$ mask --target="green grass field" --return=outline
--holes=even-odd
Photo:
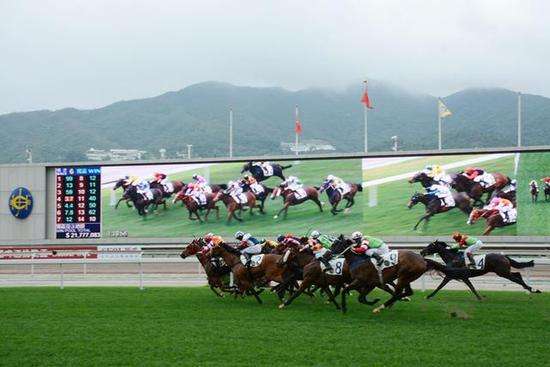
[[[128,230],[130,237],[187,237],[208,232],[214,232],[231,237],[236,230],[248,231],[258,236],[275,236],[280,233],[290,232],[303,235],[310,229],[317,228],[328,233],[352,232],[362,226],[362,213],[363,193],[356,194],[356,203],[349,214],[331,215],[326,194],[323,194],[321,200],[328,203],[324,206],[325,212],[320,213],[315,203],[309,202],[290,208],[287,219],[273,219],[273,215],[282,207],[282,199],[266,200],[266,215],[261,215],[256,209],[256,214],[251,217],[247,213],[243,214],[243,224],[233,221],[230,225],[226,224],[226,212],[223,203],[219,203],[221,216],[220,220],[216,220],[215,215],[211,215],[207,224],[202,224],[188,219],[188,211],[179,204],[177,207],[170,207],[167,211],[161,210],[159,215],[149,215],[145,221],[134,212],[123,205],[117,210],[108,205],[111,189],[103,189],[102,194],[102,231],[106,237],[111,230]],[[334,174],[349,182],[360,183],[362,179],[360,159],[343,160],[303,161],[286,170],[285,175],[294,175],[299,177],[306,186],[319,186],[328,174]],[[225,183],[238,177],[243,163],[233,163],[210,166],[210,183]],[[170,175],[170,179],[189,182],[194,171],[188,171],[180,174]],[[273,187],[280,183],[280,178],[272,178],[265,182],[268,187]]]
[[[365,201],[364,212],[365,229],[369,234],[378,235],[430,235],[435,236],[448,235],[456,230],[472,234],[481,234],[485,227],[485,222],[481,221],[471,226],[466,224],[467,219],[466,215],[457,209],[436,215],[432,217],[427,227],[421,227],[416,231],[412,230],[415,224],[425,212],[423,204],[418,204],[410,210],[405,207],[414,192],[425,192],[419,183],[411,185],[404,179],[383,184],[377,187],[378,205],[370,208]],[[448,163],[461,161],[475,156],[450,156],[448,157],[434,157],[408,161],[382,168],[390,174],[380,176],[380,168],[363,171],[364,179],[369,180],[422,170],[426,164],[435,162],[440,163]],[[509,156],[497,160],[484,162],[479,165],[491,172],[500,172],[513,178],[513,157]],[[494,230],[491,235],[516,235],[516,229],[515,225]],[[449,170],[453,172],[458,171],[465,167]],[[368,198],[368,188],[364,194]]]
[[[550,235],[550,202],[544,202],[543,183],[539,180],[550,175],[550,153],[523,153],[521,155],[518,173],[518,190],[517,197],[519,210],[518,213],[518,235]],[[529,182],[534,179],[537,180],[540,190],[538,203],[532,203],[529,188]]]
[[[319,299],[300,298],[286,310],[279,310],[274,295],[263,295],[265,303],[259,306],[253,299],[216,298],[207,288],[153,288],[142,291],[134,288],[67,288],[63,290],[47,288],[0,288],[2,311],[2,326],[0,330],[0,366],[222,366],[226,365],[255,366],[473,366],[548,366],[550,330],[550,294],[530,295],[518,292],[483,292],[488,298],[483,302],[478,302],[465,292],[454,291],[442,292],[439,298],[427,301],[417,292],[410,303],[398,303],[394,308],[377,315],[371,314],[371,307],[358,304],[354,295],[350,300],[349,314],[343,315]]]

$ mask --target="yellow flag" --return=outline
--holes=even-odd
[[[438,103],[439,117],[442,118],[448,117],[452,115],[452,113],[448,108],[443,102],[441,99],[438,99]]]

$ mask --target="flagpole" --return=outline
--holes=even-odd
[[[367,153],[368,151],[368,107],[366,103],[363,104],[364,108],[364,152]],[[367,80],[364,80],[364,90],[366,93],[367,89]]]
[[[442,150],[442,121],[440,107],[440,99],[439,97],[437,102],[438,122],[438,150]]]
[[[297,131],[295,131],[295,155],[298,156],[299,154],[298,150],[299,144],[299,135]],[[299,112],[298,105],[296,105],[295,108],[295,124],[297,120],[298,122],[299,120]]]
[[[521,92],[518,92],[517,97],[518,95],[517,106],[517,147],[521,147],[522,145],[522,138],[521,134],[522,130],[522,96]]]
[[[229,116],[229,157],[232,158],[233,156],[233,110],[231,106],[230,105]]]

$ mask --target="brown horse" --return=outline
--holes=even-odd
[[[208,258],[206,254],[202,254],[201,251],[205,245],[203,238],[197,238],[187,245],[180,255],[182,259],[195,255],[204,269],[207,276],[207,280],[210,288],[217,296],[222,297],[224,296],[223,292],[228,292],[233,293],[236,289],[229,285],[228,276],[232,269],[219,258]],[[219,289],[222,293],[218,292]]]
[[[360,184],[349,183],[350,191],[343,195],[341,191],[333,187],[330,180],[325,180],[319,189],[319,193],[326,191],[327,195],[329,199],[329,203],[332,205],[331,212],[334,215],[336,215],[343,210],[346,210],[352,207],[355,203],[354,198],[357,193],[363,191],[362,185]],[[341,200],[345,199],[347,202],[344,209],[338,209],[338,206]]]
[[[497,209],[474,209],[470,214],[467,224],[471,225],[476,223],[480,218],[485,218],[487,226],[485,230],[482,235],[489,235],[495,228],[504,227],[510,225],[515,224],[515,222],[509,223],[505,223],[502,217]]]
[[[279,196],[283,197],[283,207],[274,217],[275,220],[284,212],[284,218],[286,218],[288,213],[288,207],[298,205],[310,200],[316,203],[319,208],[320,212],[323,212],[322,205],[319,199],[319,193],[317,189],[313,187],[304,187],[303,189],[305,192],[305,196],[301,198],[298,198],[296,193],[288,188],[283,183],[273,190],[271,197],[272,200]]]
[[[151,189],[155,188],[161,190],[163,194],[163,197],[168,198],[172,196],[172,195],[181,191],[185,185],[182,181],[175,180],[170,182],[173,188],[173,192],[167,192],[164,186],[160,183],[155,181],[151,181],[150,183],[150,187]]]
[[[407,206],[410,209],[420,202],[425,205],[425,215],[421,217],[412,230],[417,230],[418,226],[424,221],[426,221],[426,225],[432,216],[436,214],[446,212],[455,208],[458,208],[468,216],[472,210],[471,201],[470,197],[466,193],[460,192],[453,192],[453,198],[455,201],[455,206],[451,207],[443,206],[441,199],[434,196],[417,193],[413,194]]]
[[[286,265],[281,260],[283,256],[274,254],[265,254],[262,261],[259,266],[248,268],[241,263],[240,256],[240,251],[224,243],[212,248],[209,254],[210,257],[219,256],[231,267],[237,289],[241,296],[250,292],[261,305],[262,301],[254,287],[258,283],[266,284],[272,281],[277,283],[284,284],[292,280],[292,273],[288,271]],[[278,293],[278,297],[282,302],[285,287],[282,287]]]
[[[524,282],[519,272],[511,272],[511,268],[521,269],[534,266],[534,261],[522,262],[516,261],[505,255],[494,253],[486,254],[483,269],[466,269],[463,253],[451,250],[448,245],[444,242],[436,240],[425,247],[420,253],[423,256],[428,256],[434,254],[438,254],[445,263],[447,267],[452,269],[443,271],[445,277],[441,283],[431,294],[427,296],[428,299],[432,297],[450,281],[458,279],[464,282],[476,296],[478,300],[482,299],[469,280],[469,278],[483,275],[493,271],[497,275],[520,285],[531,293],[540,293],[540,291],[532,288]]]
[[[433,261],[425,259],[418,254],[407,250],[398,250],[398,261],[396,265],[385,268],[381,273],[382,283],[387,283],[391,281],[397,280],[394,292],[391,298],[381,305],[373,310],[373,313],[379,313],[382,309],[391,307],[398,300],[412,295],[413,291],[410,284],[417,279],[428,270],[437,269],[443,269],[444,266]],[[352,280],[342,291],[341,298],[342,296],[341,305],[343,313],[347,312],[346,295],[352,290],[358,290],[361,295],[367,296],[373,289],[381,284],[378,272],[368,257],[356,254],[350,250],[353,245],[353,241],[346,239],[336,244],[333,248],[344,255],[349,266]]]
[[[230,223],[232,218],[234,218],[240,222],[242,222],[242,218],[241,218],[234,213],[238,210],[241,211],[248,206],[250,215],[253,215],[253,208],[257,207],[256,202],[256,198],[254,194],[250,191],[244,193],[246,196],[247,200],[246,204],[242,204],[237,202],[230,194],[225,191],[218,191],[213,198],[213,202],[222,201],[226,207],[228,212],[227,221],[228,225]]]
[[[219,212],[219,208],[214,201],[215,194],[205,194],[206,200],[206,205],[199,205],[195,199],[191,196],[185,194],[186,189],[185,188],[177,193],[172,202],[174,204],[179,201],[182,201],[189,213],[189,219],[194,220],[198,219],[200,223],[203,223],[202,219],[200,215],[200,210],[207,209],[204,220],[207,221],[211,210],[216,210],[216,219],[220,218]],[[193,213],[197,217],[193,219]]]
[[[538,201],[539,189],[537,184],[534,180],[530,182],[530,191],[532,203],[536,203]]]
[[[474,205],[483,204],[482,197],[484,193],[488,194],[486,201],[488,203],[494,191],[499,190],[503,188],[510,183],[510,178],[500,173],[495,173],[491,174],[494,178],[495,184],[485,188],[481,184],[470,179],[461,172],[460,173],[452,174],[450,176],[452,180],[451,186],[458,192],[466,192],[474,201]]]

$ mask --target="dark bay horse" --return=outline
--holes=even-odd
[[[217,256],[221,257],[231,268],[238,292],[242,295],[251,293],[260,304],[262,303],[258,293],[255,289],[256,283],[264,283],[275,282],[283,285],[287,283],[292,280],[292,274],[281,260],[283,256],[274,254],[265,254],[261,263],[259,266],[248,268],[240,262],[240,251],[224,243],[212,248],[209,254],[210,257]],[[281,302],[284,296],[285,287],[282,286],[277,294]]]
[[[550,182],[547,182],[543,180],[544,184],[544,189],[545,201],[550,201]]]
[[[261,193],[257,193],[253,191],[248,183],[243,182],[243,191],[245,192],[249,191],[253,193],[255,195],[256,199],[259,203],[259,207],[260,213],[265,214],[264,208],[265,206],[265,202],[266,200],[273,191],[273,189],[268,187],[263,184],[257,184],[262,187],[263,191]]]
[[[504,220],[497,209],[474,209],[470,214],[467,224],[475,224],[479,219],[484,218],[486,221],[487,226],[482,235],[488,235],[496,228],[503,227],[511,225],[516,224],[516,222],[509,223],[505,223]]]
[[[251,161],[250,161],[244,165],[241,171],[241,174],[247,171],[251,173],[254,178],[259,182],[264,181],[268,179],[273,176],[279,177],[283,181],[286,179],[283,173],[284,170],[293,166],[291,165],[283,166],[279,164],[275,163],[270,163],[273,173],[274,174],[266,176],[261,166],[255,164]]]
[[[202,254],[201,251],[205,245],[203,238],[195,238],[192,242],[187,245],[180,255],[182,259],[195,255],[204,269],[207,276],[207,280],[210,288],[217,296],[222,297],[224,296],[223,292],[233,293],[236,289],[229,284],[229,275],[232,269],[224,262],[219,258],[214,257],[208,258],[206,254]]]
[[[295,192],[289,189],[283,184],[281,184],[273,190],[271,197],[272,200],[279,196],[283,197],[283,207],[279,211],[274,217],[276,220],[284,211],[284,218],[288,217],[287,216],[289,207],[298,205],[310,200],[317,204],[319,208],[320,212],[323,212],[322,205],[319,199],[319,193],[317,189],[313,187],[304,187],[303,190],[305,190],[305,196],[301,198],[298,198]]]
[[[530,189],[531,199],[532,203],[536,203],[538,201],[539,189],[537,184],[534,180],[530,182]]]
[[[476,296],[479,301],[481,298],[469,280],[469,278],[483,275],[492,272],[503,278],[507,279],[520,285],[531,293],[540,293],[540,290],[536,290],[527,285],[523,280],[520,272],[512,272],[511,268],[521,269],[535,266],[533,261],[525,262],[518,262],[506,255],[494,253],[490,253],[486,255],[483,269],[468,269],[465,267],[464,254],[461,252],[457,252],[450,249],[448,245],[444,242],[436,240],[425,247],[420,253],[423,256],[438,254],[445,263],[451,270],[442,272],[446,275],[441,283],[427,298],[431,298],[451,280],[462,280]]]
[[[319,193],[322,193],[326,191],[327,196],[332,207],[330,212],[334,215],[336,215],[343,210],[351,208],[355,203],[354,198],[357,193],[363,191],[362,185],[360,184],[349,183],[350,191],[343,195],[340,190],[336,189],[332,186],[330,181],[325,180],[319,189]],[[343,198],[347,201],[344,209],[338,209],[338,205]]]
[[[118,180],[117,180],[114,186],[113,185],[113,189],[115,192],[118,188],[122,188],[123,192],[123,194],[121,198],[119,198],[114,208],[117,209],[119,205],[122,201],[126,202],[128,208],[132,208],[131,201],[131,200],[125,193],[126,190],[130,185],[127,178],[122,178]]]
[[[181,191],[185,185],[182,181],[174,180],[170,182],[173,188],[173,192],[166,192],[165,186],[160,183],[155,181],[151,181],[149,185],[151,189],[155,188],[161,190],[165,198],[170,198],[172,195],[177,193]]]
[[[398,250],[398,261],[396,265],[384,269],[381,274],[383,283],[387,283],[391,281],[397,280],[393,296],[383,304],[373,310],[373,313],[378,313],[382,310],[390,307],[398,300],[414,294],[410,284],[417,279],[427,271],[435,269],[444,269],[444,266],[434,261],[424,258],[418,254],[408,250]],[[353,245],[353,241],[346,239],[333,246],[334,250],[343,254],[350,268],[350,272],[352,280],[341,292],[341,307],[343,312],[347,312],[346,296],[351,290],[355,290],[359,291],[361,295],[367,296],[373,289],[381,284],[378,272],[368,257],[354,253],[351,249]]]
[[[203,222],[199,212],[202,210],[206,210],[204,221],[208,221],[208,217],[212,209],[216,211],[216,218],[219,219],[220,217],[219,212],[219,208],[216,204],[214,200],[215,194],[205,194],[206,200],[206,205],[199,205],[195,199],[189,195],[185,194],[186,189],[185,188],[178,192],[174,198],[172,203],[174,204],[179,201],[182,201],[189,213],[189,219],[194,220],[198,219],[201,224]],[[192,218],[194,214],[196,218]]]
[[[474,205],[483,205],[482,197],[484,193],[488,193],[485,203],[489,202],[492,195],[495,190],[500,190],[510,183],[510,178],[505,175],[498,173],[492,173],[496,183],[486,188],[484,188],[481,184],[470,179],[462,173],[450,174],[452,181],[451,185],[457,192],[466,192],[474,201]]]
[[[125,193],[131,200],[134,206],[137,210],[140,216],[146,216],[148,213],[148,207],[152,204],[154,208],[153,210],[157,209],[159,205],[163,205],[166,210],[166,201],[161,190],[157,189],[151,189],[153,196],[152,200],[147,199],[141,194],[137,192],[136,186],[131,185],[126,189]]]
[[[228,225],[230,223],[232,218],[234,218],[240,222],[242,222],[242,218],[236,215],[236,210],[242,210],[249,207],[249,212],[252,216],[253,212],[253,208],[257,207],[255,195],[251,191],[243,193],[247,198],[247,202],[244,204],[239,203],[228,193],[224,190],[225,191],[219,191],[215,194],[213,202],[222,201],[226,207],[228,212],[227,221]]]
[[[441,199],[434,196],[418,193],[413,194],[407,206],[410,209],[420,202],[425,205],[425,215],[421,217],[412,230],[417,230],[418,226],[424,221],[429,222],[430,218],[436,214],[446,212],[455,208],[458,208],[468,216],[472,210],[472,201],[466,193],[460,192],[452,192],[455,203],[455,207],[446,207],[441,203]]]

